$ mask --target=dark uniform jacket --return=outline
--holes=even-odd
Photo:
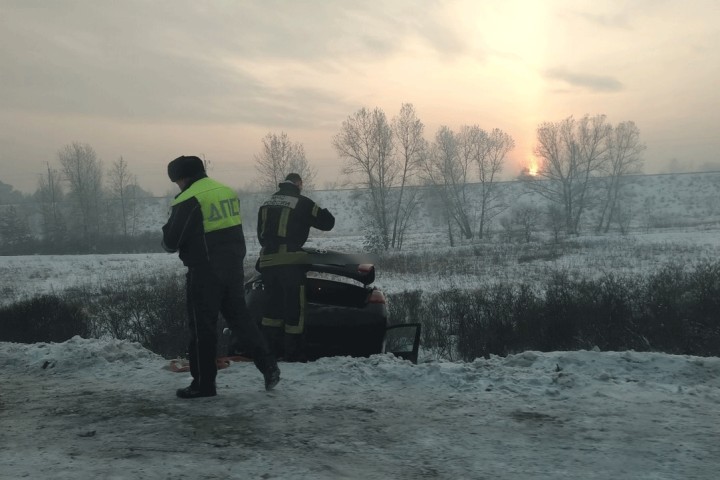
[[[179,257],[187,267],[191,267],[208,265],[222,270],[231,264],[237,265],[238,259],[241,265],[246,253],[246,248],[242,225],[239,201],[236,193],[230,188],[203,175],[195,179],[187,188],[177,195],[171,205],[171,215],[163,230],[162,247],[169,252],[179,251]]]
[[[279,183],[279,190],[261,206],[258,212],[257,227],[257,237],[261,246],[263,247],[261,256],[266,257],[270,254],[282,254],[288,252],[299,252],[306,241],[311,227],[326,231],[332,230],[335,223],[335,217],[326,209],[322,208],[311,199],[300,194],[298,187],[290,181]]]

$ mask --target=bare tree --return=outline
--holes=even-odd
[[[406,232],[414,215],[415,212],[418,208],[422,199],[419,189],[415,188],[416,189],[406,189],[405,200],[401,203],[397,202],[400,207],[397,214],[397,230],[398,234],[395,240],[395,248],[402,250]]]
[[[480,142],[476,159],[478,166],[480,189],[480,214],[478,231],[479,238],[483,238],[484,233],[490,220],[502,210],[503,206],[498,204],[499,194],[497,187],[497,178],[503,168],[506,156],[515,146],[514,139],[508,134],[499,129],[495,128],[489,134],[479,135]]]
[[[467,188],[472,158],[468,153],[456,134],[446,126],[441,126],[436,133],[435,140],[430,148],[430,152],[424,164],[424,174],[427,181],[435,187],[435,192],[440,196],[448,223],[448,233],[451,244],[453,243],[452,228],[453,223],[459,228],[461,235],[467,239],[473,238],[470,198]]]
[[[545,216],[544,214],[545,225],[552,234],[552,241],[557,245],[560,241],[565,225],[565,219],[564,210],[560,203],[548,202],[545,206]]]
[[[120,226],[124,236],[129,236],[129,222],[131,219],[131,215],[135,208],[133,204],[135,200],[135,196],[133,191],[137,185],[137,177],[130,172],[127,162],[121,157],[113,163],[108,175],[108,182],[109,188],[112,198],[115,202],[119,212]]]
[[[608,145],[607,139],[612,131],[612,127],[606,120],[605,115],[598,115],[591,117],[586,115],[577,122],[577,143],[579,151],[580,167],[578,198],[573,219],[573,233],[578,233],[580,220],[582,214],[588,205],[591,192],[589,187],[591,179],[605,168],[606,156]]]
[[[343,122],[340,133],[333,138],[333,144],[338,154],[345,162],[343,173],[350,176],[360,175],[359,184],[367,188],[370,213],[369,226],[372,230],[371,235],[379,240],[383,249],[389,249],[391,235],[390,190],[400,169],[393,156],[393,132],[383,111],[377,108],[372,111],[362,108]]]
[[[537,128],[537,143],[535,149],[535,155],[542,160],[542,164],[535,176],[525,175],[523,177],[529,187],[546,198],[563,206],[567,233],[577,234],[582,216],[589,203],[591,192],[591,178],[601,171],[606,160],[607,140],[612,128],[606,121],[604,114],[591,117],[587,115],[577,121],[571,116],[560,122],[544,122]]]
[[[424,124],[418,119],[413,105],[407,103],[402,105],[399,115],[392,120],[392,130],[395,138],[396,150],[400,171],[399,189],[395,206],[391,243],[392,248],[401,248],[404,235],[409,223],[410,218],[418,203],[418,197],[417,192],[411,192],[406,197],[405,192],[409,181],[421,165],[427,151],[427,143],[423,136]]]
[[[308,164],[303,145],[298,142],[292,142],[284,131],[279,134],[269,133],[262,139],[263,147],[261,153],[254,156],[257,170],[260,176],[260,185],[264,191],[274,191],[288,173],[298,173],[303,179],[304,188],[311,190],[314,186],[314,181],[317,171]]]
[[[37,196],[39,201],[41,213],[43,221],[43,233],[45,240],[54,244],[65,240],[66,233],[66,229],[60,205],[63,200],[64,195],[61,182],[61,175],[56,169],[52,169],[47,162],[47,176],[41,175],[38,180],[38,185]]]
[[[26,214],[21,211],[14,205],[10,205],[0,210],[0,247],[4,254],[10,254],[23,252],[32,239],[32,235]]]
[[[608,137],[608,141],[605,184],[606,191],[598,226],[598,230],[607,232],[613,220],[624,212],[619,211],[618,201],[626,176],[635,173],[639,173],[642,169],[642,153],[647,147],[641,143],[639,128],[631,120],[617,125]]]
[[[74,142],[59,151],[58,156],[61,166],[63,175],[69,186],[69,195],[75,209],[75,217],[79,223],[78,227],[82,233],[82,237],[86,242],[100,234],[100,207],[102,203],[102,165],[91,145]]]
[[[458,137],[462,162],[470,168],[470,164],[477,166],[480,192],[479,218],[478,237],[482,238],[490,220],[501,211],[502,206],[497,204],[499,193],[496,188],[497,177],[502,170],[507,153],[514,148],[514,141],[511,136],[499,129],[493,129],[489,134],[478,126],[474,125],[461,127]]]
[[[462,183],[469,183],[471,179],[471,173],[475,167],[479,165],[480,160],[485,154],[487,147],[487,133],[477,125],[463,125],[455,137],[458,155],[457,166],[454,171],[461,172],[461,176],[455,178],[455,182],[458,178],[462,178]],[[471,228],[469,217],[469,209],[463,209],[468,211],[468,217],[467,228]],[[481,224],[480,231],[482,236],[483,227]],[[461,232],[464,231],[464,227],[460,226]],[[471,238],[466,235],[466,238]]]
[[[508,239],[512,241],[517,240],[521,240],[526,243],[530,243],[542,216],[542,211],[538,206],[521,202],[511,208],[509,216],[503,218],[500,223],[505,230]]]

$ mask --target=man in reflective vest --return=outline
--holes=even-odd
[[[301,195],[303,184],[302,179],[298,173],[290,173],[279,185],[279,190],[263,203],[258,212],[257,234],[261,249],[259,267],[262,274],[266,293],[266,302],[263,313],[262,326],[273,352],[286,361],[304,361],[304,323],[306,272],[306,266],[303,262],[304,253],[302,247],[306,241],[311,227],[326,231],[332,230],[336,218],[326,209],[322,208],[308,197]]]
[[[252,347],[252,355],[256,366],[264,375],[266,389],[270,390],[278,383],[280,374],[276,361],[258,327],[248,314],[244,297],[244,274],[243,265],[246,249],[238,196],[231,188],[207,177],[202,160],[196,156],[181,156],[168,163],[168,175],[179,187],[181,191],[172,202],[170,218],[163,228],[163,248],[169,252],[179,252],[179,257],[188,268],[186,278],[186,298],[190,338],[188,353],[192,382],[188,387],[176,391],[179,398],[216,396],[217,354],[217,314],[221,313],[235,335],[241,335]]]

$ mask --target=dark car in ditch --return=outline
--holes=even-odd
[[[366,357],[373,354],[389,352],[417,364],[421,328],[419,323],[401,323],[390,317],[386,298],[382,291],[373,285],[375,278],[375,266],[371,258],[365,255],[350,254],[318,249],[305,249],[308,255],[305,263],[307,270],[305,322],[305,356],[312,361],[321,357],[334,356]],[[258,324],[261,320],[265,294],[262,274],[258,272],[245,283],[245,296],[249,312]]]

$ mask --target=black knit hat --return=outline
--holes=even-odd
[[[302,179],[300,175],[296,173],[290,173],[285,177],[285,181],[289,181],[293,183],[295,183],[302,182]]]
[[[167,168],[169,177],[172,182],[175,182],[180,179],[186,178],[190,178],[205,174],[205,170],[203,162],[198,156],[180,156],[169,163]]]

